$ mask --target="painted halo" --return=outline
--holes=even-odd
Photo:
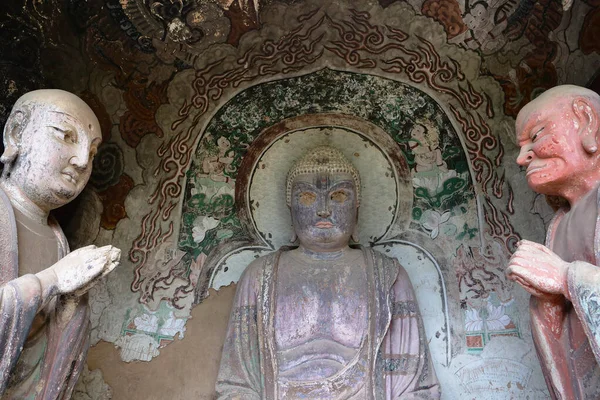
[[[293,235],[290,212],[286,204],[285,195],[286,175],[295,161],[309,150],[320,145],[328,145],[339,149],[359,171],[362,183],[359,216],[359,235],[361,245],[371,245],[395,234],[408,226],[412,206],[412,187],[407,165],[398,147],[382,129],[357,117],[339,114],[314,114],[287,119],[268,128],[254,141],[243,162],[236,183],[236,201],[240,218],[254,235],[255,245],[238,248],[222,258],[213,271],[209,286],[215,288],[237,281],[242,271],[253,258],[290,244],[290,239]]]

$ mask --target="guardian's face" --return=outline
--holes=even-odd
[[[519,114],[517,118],[517,140],[520,147],[520,152],[516,162],[521,166],[526,168],[526,175],[529,186],[538,193],[550,195],[560,195],[562,189],[580,177],[587,175],[591,164],[589,155],[585,150],[579,136],[579,122],[572,109],[572,98],[555,99],[552,104],[538,99],[528,104]]]
[[[357,223],[358,203],[357,192],[352,175],[348,173],[335,173],[324,172],[311,174],[303,174],[296,176],[292,184],[291,203],[291,210],[294,229],[301,244],[306,248],[313,251],[335,251],[347,246]]]
[[[49,103],[35,106],[22,132],[17,158],[11,170],[9,179],[28,198],[40,208],[47,211],[62,206],[75,198],[83,189],[91,174],[93,158],[101,141],[100,127],[94,113],[83,103],[64,101],[57,104]]]

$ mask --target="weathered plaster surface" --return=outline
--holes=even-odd
[[[398,257],[407,266],[424,310],[426,327],[446,398],[502,398],[543,398],[544,387],[531,345],[524,292],[508,284],[502,271],[518,237],[540,241],[550,213],[542,198],[533,196],[515,162],[514,117],[521,107],[543,89],[559,83],[587,84],[600,66],[600,49],[597,44],[599,6],[596,1],[581,1],[565,12],[558,3],[546,0],[490,3],[434,0],[376,1],[199,2],[175,12],[158,0],[152,13],[143,0],[72,1],[66,12],[38,24],[43,27],[32,47],[46,55],[28,66],[41,72],[37,80],[80,93],[98,114],[106,144],[97,155],[92,183],[75,206],[77,211],[67,229],[74,243],[116,244],[127,256],[120,268],[92,293],[92,341],[100,344],[90,353],[90,366],[100,365],[117,398],[167,398],[210,398],[220,353],[219,328],[226,322],[228,301],[207,291],[236,280],[247,261],[288,241],[289,229],[284,208],[272,219],[268,210],[278,203],[270,178],[281,179],[286,159],[299,154],[294,144],[302,131],[313,138],[329,132],[332,138],[356,148],[367,137],[367,149],[348,151],[350,157],[377,156],[375,168],[389,168],[389,147],[372,132],[329,116],[322,125],[311,123],[287,130],[272,144],[284,153],[263,152],[254,165],[240,172],[243,159],[262,132],[307,114],[349,115],[384,132],[407,161],[404,173],[373,174],[380,186],[394,182],[397,192],[381,191],[361,217],[363,239]],[[238,180],[247,176],[248,212],[236,213]],[[52,15],[52,2],[27,11],[28,33],[39,15]],[[429,136],[412,142],[411,124],[430,119]],[[5,87],[24,91],[29,83],[17,76]],[[493,391],[481,392],[484,382],[492,382]],[[208,315],[214,306],[223,312],[218,317]],[[153,362],[126,364],[119,360]],[[107,350],[116,343],[119,353]],[[370,221],[381,217],[381,226]]]
[[[102,375],[102,372],[98,369],[91,371],[86,366],[83,371],[72,395],[73,400],[110,400],[113,398],[113,394],[109,386],[105,382]]]
[[[153,135],[143,137],[137,149],[145,184],[134,187],[124,202],[129,218],[118,222],[112,240],[130,247],[130,262],[118,273],[133,272],[132,292],[140,294],[134,303],[126,292],[114,290],[113,282],[122,287],[125,277],[116,277],[106,285],[111,301],[99,314],[98,338],[118,344],[123,361],[153,359],[165,344],[183,335],[192,304],[203,300],[209,287],[217,288],[237,279],[249,259],[275,248],[290,236],[289,228],[281,229],[286,223],[285,210],[261,213],[277,203],[276,182],[282,180],[287,167],[280,160],[292,160],[302,148],[295,141],[307,146],[324,141],[342,144],[350,157],[361,159],[361,140],[381,157],[370,156],[374,169],[387,170],[395,191],[377,193],[376,186],[385,185],[385,173],[372,176],[375,186],[363,204],[365,217],[374,212],[377,219],[363,219],[363,241],[381,245],[381,250],[398,254],[415,277],[417,293],[423,303],[432,305],[425,318],[445,398],[454,398],[472,390],[455,379],[456,356],[480,353],[496,335],[521,344],[526,318],[502,272],[509,253],[519,237],[511,222],[515,217],[513,190],[503,182],[506,171],[517,169],[500,161],[511,144],[498,140],[511,134],[504,128],[512,122],[501,112],[501,89],[492,79],[481,76],[468,60],[478,57],[463,50],[438,48],[418,35],[426,25],[433,31],[439,28],[417,18],[398,22],[398,15],[409,15],[413,11],[399,4],[385,10],[372,6],[363,12],[344,11],[333,5],[301,20],[300,7],[272,8],[275,14],[261,31],[243,36],[237,56],[232,48],[221,48],[226,61],[212,65],[206,60],[197,60],[196,73],[186,70],[176,76],[167,89],[168,103],[157,110],[157,122],[169,139],[165,141]],[[278,153],[264,152],[256,164],[241,170],[245,155],[264,130],[284,120],[308,114],[348,114],[378,127],[399,147],[405,164],[402,171],[385,160],[389,152],[382,143],[370,143],[366,132],[353,132],[333,117],[286,132],[272,147],[283,146]],[[273,60],[266,58],[269,49],[252,47],[269,31],[269,24],[282,27],[286,20],[298,25],[297,33],[278,39],[283,52]],[[543,390],[534,359],[523,365],[520,353],[505,355],[521,368],[504,375],[508,382],[526,370],[529,377],[522,390]],[[384,41],[358,53],[343,32],[359,35],[364,24]],[[289,70],[285,56],[297,53],[292,37],[303,34],[307,54]],[[248,188],[235,187],[240,174],[250,175]],[[245,214],[239,201],[240,189],[247,197],[250,211]],[[406,60],[411,58],[421,65],[421,72],[413,72]],[[422,123],[428,132],[422,137],[412,128]],[[261,174],[271,171],[275,179],[261,181]],[[402,34],[385,27],[404,26]],[[260,84],[274,74],[279,80]],[[242,70],[238,65],[241,59],[249,60]],[[481,357],[483,367],[493,361]],[[353,72],[336,72],[340,66]],[[135,199],[149,198],[147,205]],[[422,279],[429,274],[435,281]]]

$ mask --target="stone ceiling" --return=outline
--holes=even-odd
[[[8,109],[20,94],[38,87],[61,87],[82,94],[93,65],[113,70],[121,87],[161,87],[178,71],[193,67],[211,45],[225,43],[236,47],[244,33],[261,28],[261,12],[275,2],[268,0],[51,0],[41,2],[23,0],[3,1],[1,17],[0,66],[4,81],[0,85],[0,121],[4,121]],[[482,57],[481,73],[491,75],[501,84],[506,95],[504,109],[512,117],[536,92],[561,83],[571,83],[590,86],[600,65],[600,0],[481,0],[407,0],[415,12],[427,16],[442,25],[450,43],[479,53]],[[399,0],[378,0],[384,9]],[[303,0],[282,0],[287,6],[302,4]]]

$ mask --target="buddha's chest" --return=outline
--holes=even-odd
[[[366,332],[368,315],[368,305],[367,280],[364,266],[359,263],[350,265],[311,265],[300,268],[293,265],[280,265],[275,294],[275,329],[278,348],[287,349],[315,340],[323,339],[332,341],[351,348],[358,348]]]

